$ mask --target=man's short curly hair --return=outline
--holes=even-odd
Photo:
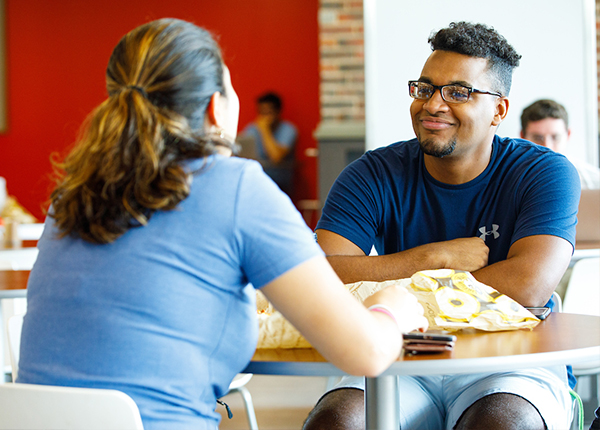
[[[488,69],[492,78],[493,85],[498,86],[492,90],[499,92],[505,96],[509,94],[511,86],[513,69],[518,66],[521,57],[507,41],[507,40],[494,29],[483,24],[477,24],[466,22],[453,22],[446,28],[440,30],[430,36],[428,40],[431,46],[432,51],[439,50],[453,52],[473,57],[488,59]]]

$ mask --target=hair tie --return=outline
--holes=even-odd
[[[368,308],[369,311],[373,311],[383,313],[390,317],[396,324],[401,333],[402,329],[394,313],[388,306],[381,304],[376,304],[369,307]]]
[[[148,98],[148,95],[144,88],[134,85],[127,85],[126,88],[132,90],[139,92],[143,97]]]

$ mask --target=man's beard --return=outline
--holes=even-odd
[[[440,148],[436,144],[436,140],[432,139],[419,140],[420,147],[425,154],[439,158],[442,158],[452,153],[456,146],[456,139],[452,138],[446,145]]]

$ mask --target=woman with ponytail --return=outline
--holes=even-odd
[[[226,393],[230,382],[250,361],[257,342],[255,288],[259,288],[326,358],[349,374],[374,376],[384,371],[400,352],[403,332],[427,326],[422,309],[412,295],[398,288],[388,288],[367,299],[366,306],[380,304],[381,312],[370,312],[344,289],[294,206],[254,161],[232,157],[240,106],[218,46],[208,32],[188,22],[165,18],[141,26],[124,36],[113,51],[106,71],[107,99],[92,112],[73,151],[63,160],[54,162],[57,180],[43,235],[38,244],[39,255],[28,281],[28,311],[23,324],[18,382],[117,389],[131,395],[140,409],[145,429],[216,429],[220,415],[215,412],[216,400]]]

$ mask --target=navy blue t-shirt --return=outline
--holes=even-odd
[[[490,164],[478,177],[464,184],[452,185],[439,182],[427,172],[417,139],[397,143],[367,152],[343,171],[334,184],[328,196],[317,228],[334,232],[353,242],[368,256],[373,245],[380,256],[413,248],[424,244],[474,236],[482,237],[489,248],[489,265],[506,259],[511,245],[519,239],[534,235],[552,235],[567,239],[574,247],[576,218],[580,193],[580,183],[576,169],[565,157],[546,148],[520,139],[494,137]]]

